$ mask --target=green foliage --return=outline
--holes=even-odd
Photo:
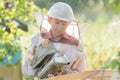
[[[35,80],[32,78],[25,77],[27,78],[25,78],[24,76],[23,80]]]
[[[119,35],[120,33],[116,31],[118,29],[119,29],[120,27],[117,27],[118,26],[120,25],[114,26],[112,26],[111,23],[112,23],[110,19],[109,21],[109,18],[104,15],[99,15],[96,19],[95,21],[88,21],[89,25],[87,30],[88,31],[84,34],[85,52],[87,56],[90,69],[99,68],[97,69],[104,68],[108,68],[112,69],[114,68],[118,70],[120,70],[119,67],[120,69],[120,58],[118,55],[117,57],[118,52],[120,55],[119,51],[120,47],[119,46],[119,39],[120,39]],[[115,55],[116,55],[114,58],[113,60],[112,56]],[[117,28],[117,29],[114,28],[116,27]],[[113,31],[114,29],[116,30],[114,31]],[[113,27],[110,27],[111,26]]]
[[[0,75],[0,80],[3,80],[1,76]]]
[[[11,61],[12,57],[15,55],[21,50],[22,46],[20,45],[19,38],[25,34],[26,33],[19,28],[17,27],[21,24],[19,24],[12,20],[17,19],[21,21],[21,22],[26,24],[26,25],[31,27],[30,25],[34,23],[35,20],[34,17],[33,13],[36,12],[42,12],[46,13],[48,11],[45,8],[41,9],[36,6],[32,1],[28,0],[4,0],[0,1],[0,62],[4,62],[5,58],[6,59],[10,61]],[[24,77],[25,80],[32,80],[34,79]],[[6,66],[12,66],[10,65],[14,66],[15,65],[11,64]],[[15,64],[20,64],[20,62],[19,60],[18,63]],[[2,79],[1,77],[0,79]]]
[[[37,8],[31,0],[31,2],[28,0],[3,0],[1,1],[0,2],[0,62],[5,60],[3,59],[6,58],[9,60],[11,60],[12,56],[13,56],[19,52],[20,50],[20,45],[18,40],[20,36],[24,34],[25,32],[18,28],[18,24],[14,21],[11,19],[16,19],[16,18],[21,20],[21,21],[26,23],[28,25],[27,23],[29,23],[30,26],[30,21],[34,21],[34,19],[33,12],[37,11],[41,11],[41,9]],[[44,9],[43,9],[44,11],[46,10]],[[9,30],[6,29],[10,28],[9,29]]]
[[[106,61],[106,67],[108,67],[112,69],[119,70],[120,73],[120,52],[119,50],[117,55],[114,55]]]
[[[107,9],[109,8],[110,9],[115,13],[116,13],[116,14],[120,12],[120,0],[103,0],[104,4]]]
[[[12,56],[13,56],[18,53],[18,52],[20,49],[20,47],[17,41],[17,38],[15,38],[19,36],[15,34],[19,33],[18,32],[17,29],[18,31],[17,27],[18,25],[14,22],[10,21],[8,22],[9,19],[11,19],[21,16],[24,12],[23,10],[25,9],[21,9],[18,7],[23,7],[19,5],[18,2],[17,0],[17,2],[13,2],[13,0],[9,0],[5,1],[1,1],[0,6],[0,20],[1,18],[0,22],[1,20],[0,29],[0,45],[1,43],[0,48],[0,63],[2,60],[3,62],[6,57],[8,60],[11,60]],[[9,27],[10,31],[11,32],[6,31],[6,29],[5,24],[7,26]],[[2,20],[3,18],[5,22],[4,21],[5,25],[3,23],[2,24]],[[23,1],[20,2],[23,3]]]

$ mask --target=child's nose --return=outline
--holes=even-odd
[[[61,29],[63,27],[61,26],[63,25],[59,24],[58,23],[57,28]]]

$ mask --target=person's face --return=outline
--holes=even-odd
[[[65,21],[53,18],[49,17],[48,18],[48,22],[50,23],[51,27],[52,35],[55,37],[60,37],[66,30],[66,29],[70,23],[70,22]]]

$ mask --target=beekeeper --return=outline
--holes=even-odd
[[[68,74],[77,72],[81,72],[87,70],[88,67],[86,57],[84,53],[82,37],[81,36],[79,31],[79,37],[78,39],[67,33],[66,30],[71,24],[71,23],[75,23],[77,27],[79,23],[80,22],[75,21],[75,18],[71,7],[67,4],[63,2],[57,2],[52,6],[46,15],[47,16],[47,20],[50,26],[50,30],[46,32],[39,32],[33,37],[31,41],[31,45],[29,47],[25,55],[24,56],[22,63],[22,73],[27,76],[32,77],[34,77],[35,80],[39,80],[38,73],[38,69],[33,69],[33,67],[31,65],[33,58],[35,55],[36,48],[40,45],[43,47],[47,47],[49,44],[49,42],[51,42],[53,43],[55,48],[62,54],[63,54],[67,57],[70,62],[70,64],[64,66],[58,73],[60,73],[60,75]],[[56,74],[52,73],[51,73],[47,75],[49,76],[48,77],[58,76]]]

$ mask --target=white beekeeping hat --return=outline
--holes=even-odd
[[[54,4],[50,9],[47,14],[48,16],[62,20],[67,21],[74,21],[75,20],[74,15],[72,9],[68,4],[62,2],[58,2]]]

